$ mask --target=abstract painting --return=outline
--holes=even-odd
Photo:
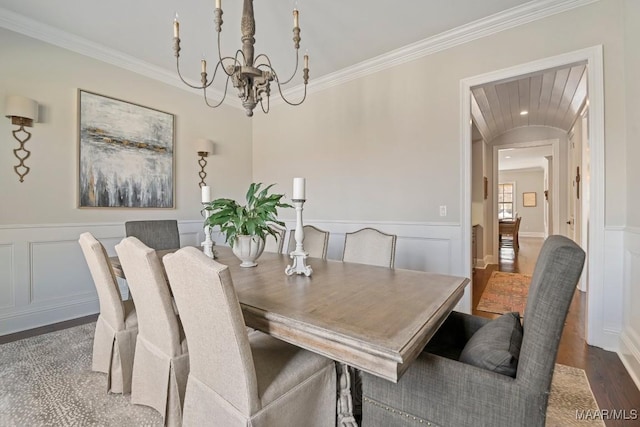
[[[174,139],[175,115],[83,90],[78,90],[79,132],[79,207],[139,208],[174,208]]]

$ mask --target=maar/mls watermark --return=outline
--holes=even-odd
[[[621,421],[636,420],[638,419],[638,410],[634,409],[629,410],[603,409],[594,410],[589,409],[585,410],[576,410],[576,420],[617,420]]]

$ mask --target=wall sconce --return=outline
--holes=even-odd
[[[19,128],[12,131],[14,137],[20,144],[19,148],[13,150],[14,154],[20,163],[13,168],[20,178],[19,181],[23,182],[25,177],[31,169],[25,165],[24,161],[30,156],[31,152],[25,148],[25,143],[31,138],[31,133],[26,130],[25,127],[32,127],[33,123],[37,121],[38,113],[38,106],[37,102],[26,97],[14,95],[9,95],[6,99],[5,116],[11,119],[13,125],[19,126]],[[17,134],[21,132],[27,135],[22,138]]]
[[[213,141],[206,139],[198,139],[195,144],[198,155],[200,158],[198,161],[201,169],[199,172],[199,176],[201,180],[199,184],[200,187],[206,186],[205,180],[206,176],[205,167],[207,164],[206,158],[209,154],[213,154],[214,149],[214,145]]]

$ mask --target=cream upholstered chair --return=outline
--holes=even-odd
[[[333,361],[256,331],[247,334],[240,305],[234,289],[231,275],[227,267],[212,260],[196,248],[187,247],[164,257],[166,270],[190,345],[190,370],[185,398],[183,424],[187,426],[217,425],[226,427],[241,426],[303,426],[307,427],[336,426],[336,375]]]
[[[387,234],[372,228],[365,228],[351,233],[346,233],[343,257],[342,261],[394,268],[395,254],[397,235]]]
[[[282,253],[286,231],[286,228],[282,227],[277,224],[270,224],[269,226],[276,234],[278,236],[277,239],[271,235],[267,235],[265,238],[265,243],[264,252]]]
[[[186,341],[179,319],[174,312],[172,299],[161,262],[154,250],[148,247],[135,237],[129,237],[122,240],[115,248],[119,258],[138,312],[139,332],[137,340],[133,367],[131,399],[132,403],[145,405],[155,408],[163,417],[166,426],[181,426],[183,400],[189,368],[189,358]]]
[[[321,230],[314,226],[310,225],[303,225],[304,239],[303,243],[304,249],[308,253],[310,257],[325,259],[327,258],[328,241],[330,232]],[[292,229],[289,235],[288,248],[288,252],[294,251],[296,246],[295,235],[295,229]]]
[[[147,246],[153,249],[157,250],[176,249],[180,247],[180,241],[178,225],[176,220],[143,220],[139,221],[129,221],[125,222],[125,232],[127,237],[136,237]]]
[[[100,312],[96,324],[93,347],[92,370],[107,373],[107,391],[115,393],[129,393],[131,389],[131,379],[138,324],[136,311],[132,300],[122,301],[120,291],[107,254],[102,244],[88,231],[80,235],[79,242],[87,263],[98,294]]]

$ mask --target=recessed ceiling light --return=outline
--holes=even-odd
[[[524,110],[519,113],[521,114],[519,115],[524,116],[528,114],[528,111]]]

